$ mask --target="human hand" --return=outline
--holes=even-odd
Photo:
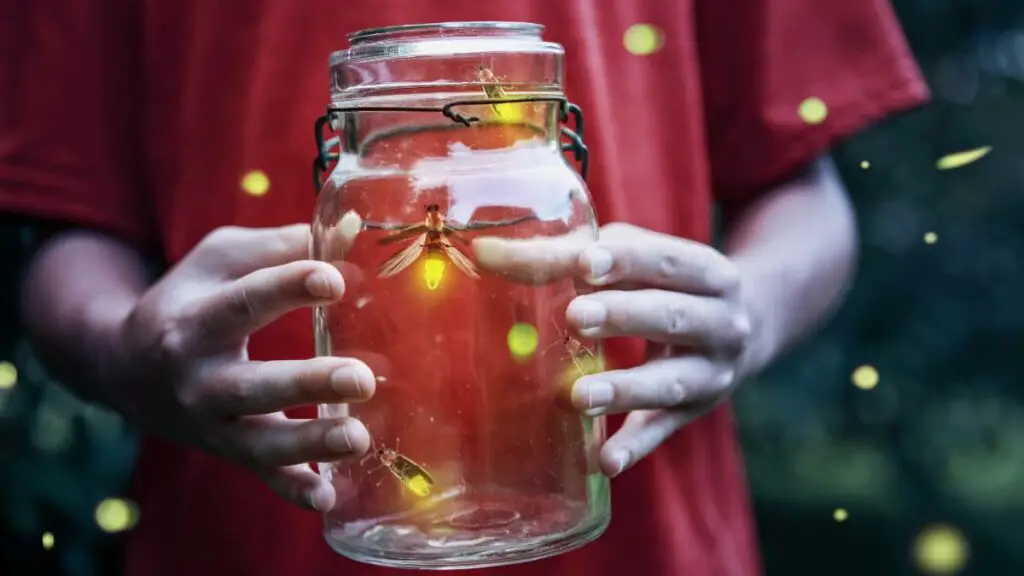
[[[178,442],[189,444],[253,471],[278,494],[301,506],[326,511],[335,505],[334,488],[309,467],[309,462],[326,462],[366,453],[371,442],[367,431],[361,423],[352,418],[290,419],[281,410],[307,404],[364,401],[375,393],[375,376],[363,362],[348,358],[320,357],[314,359],[259,362],[249,360],[246,348],[249,335],[291,310],[338,301],[346,289],[340,271],[330,264],[308,260],[309,233],[306,224],[271,229],[219,228],[207,236],[138,301],[120,329],[119,354],[111,373],[128,406],[129,418],[145,429]]]
[[[709,246],[624,224],[604,225],[596,242],[584,241],[581,235],[555,239],[513,240],[485,237],[473,241],[479,263],[485,267],[525,282],[546,282],[561,277],[576,277],[598,290],[576,297],[566,309],[566,320],[585,338],[640,337],[650,341],[648,362],[638,367],[587,375],[577,380],[572,390],[572,404],[589,415],[628,413],[622,426],[602,447],[600,457],[601,471],[613,477],[645,457],[677,430],[707,412],[733,390],[751,331],[751,322],[740,295],[739,274],[729,259]]]

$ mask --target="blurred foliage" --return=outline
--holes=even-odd
[[[824,331],[739,392],[736,401],[768,574],[889,575],[915,573],[929,557],[934,570],[958,554],[968,560],[964,575],[1024,574],[1024,429],[1024,394],[1016,378],[1024,364],[1014,353],[1024,341],[1024,278],[1019,255],[1024,254],[1024,198],[1019,158],[1024,157],[1024,5],[1020,0],[898,0],[894,3],[935,94],[934,104],[865,133],[843,146],[836,155],[858,211],[863,243],[859,274],[847,304]],[[0,568],[4,574],[112,575],[118,572],[116,536],[102,532],[94,518],[100,500],[125,493],[135,455],[136,439],[117,417],[75,399],[46,376],[18,332],[15,287],[8,280],[21,268],[32,238],[16,227],[0,222],[0,256],[5,282],[0,282],[0,362],[11,361],[18,370],[18,384],[0,391]],[[940,156],[991,145],[990,154],[956,170],[936,170]],[[851,373],[865,364],[878,370],[878,384],[866,390],[851,384]],[[926,526],[947,525],[919,539]],[[44,533],[52,534],[52,549],[44,547]]]
[[[1017,380],[1024,363],[1014,352],[1024,343],[1024,308],[1016,296],[1024,292],[1024,184],[1020,162],[1024,150],[1024,3],[1017,1],[896,0],[895,4],[935,96],[932,104],[853,139],[835,154],[857,208],[862,238],[861,269],[846,305],[825,330],[737,394],[737,410],[757,511],[768,574],[878,574],[916,574],[913,547],[918,533],[932,523],[949,523],[962,531],[968,563],[963,575],[1024,573],[1024,413],[1024,393]],[[937,170],[937,161],[945,155],[991,145],[991,153],[954,170]],[[877,386],[865,391],[852,384],[851,374],[861,365],[872,365],[880,375]],[[841,523],[832,518],[836,507],[848,511]]]

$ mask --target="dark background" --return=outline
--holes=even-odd
[[[768,576],[952,574],[965,562],[961,575],[1024,575],[1024,395],[1019,384],[1024,346],[1024,278],[1019,261],[1024,245],[1024,0],[893,0],[936,99],[930,106],[881,125],[844,145],[836,155],[857,207],[863,243],[858,279],[847,304],[823,332],[738,393],[736,400]],[[101,530],[95,509],[100,501],[123,494],[135,458],[136,438],[113,414],[83,404],[46,377],[17,331],[14,287],[0,281],[0,360],[17,366],[17,384],[0,391],[0,575],[117,575],[117,535]],[[5,281],[15,276],[32,238],[0,221],[0,267]],[[988,156],[952,171],[936,169],[941,156],[991,145]],[[851,373],[865,364],[878,371],[878,385],[866,391],[852,384]],[[46,532],[54,535],[51,549],[42,544]],[[0,386],[9,367],[0,363]]]

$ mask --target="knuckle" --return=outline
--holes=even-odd
[[[163,322],[157,330],[156,343],[156,353],[160,364],[167,366],[178,366],[184,363],[189,355],[190,346],[188,330],[179,322],[174,320],[168,320]]]
[[[245,282],[239,282],[236,289],[229,291],[227,306],[230,316],[242,322],[248,322],[256,320],[259,316],[259,310],[251,291]]]
[[[739,342],[743,342],[752,335],[753,330],[751,320],[748,314],[744,312],[739,312],[732,317],[731,326],[735,336],[735,339]]]
[[[613,236],[630,234],[640,229],[636,226],[625,222],[613,222],[603,226],[600,230],[600,236],[608,235]]]
[[[686,307],[680,304],[669,304],[664,311],[664,316],[665,330],[668,336],[684,336],[689,334],[693,328],[693,321],[690,316]]]
[[[199,242],[202,247],[218,248],[234,244],[244,232],[243,228],[238,226],[231,225],[219,227],[210,232]]]
[[[248,406],[250,398],[250,391],[259,380],[260,369],[258,364],[247,377],[228,377],[217,383],[215,401],[219,410],[223,412],[244,412]]]
[[[681,377],[677,375],[666,381],[661,383],[657,388],[656,395],[657,401],[660,406],[675,406],[683,402],[686,396],[686,384]]]
[[[658,279],[665,280],[669,280],[677,277],[686,268],[686,263],[680,254],[673,253],[664,253],[657,258],[656,273]]]
[[[204,386],[194,378],[190,377],[181,379],[172,389],[175,400],[182,409],[188,414],[192,416],[205,416],[211,404],[211,395],[208,387]]]
[[[743,312],[738,312],[728,316],[724,326],[719,329],[718,341],[721,352],[728,356],[732,357],[740,355],[745,348],[747,343],[753,332],[749,316]]]

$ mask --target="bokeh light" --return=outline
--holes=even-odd
[[[870,168],[871,164],[868,160],[863,160],[859,163],[861,168],[866,170]]]
[[[660,50],[664,43],[664,35],[661,29],[655,26],[648,24],[634,24],[625,31],[623,38],[623,43],[627,51],[635,55],[650,55]]]
[[[935,244],[938,240],[938,235],[934,232],[928,231],[930,232],[925,233],[923,239],[926,244]]]
[[[838,508],[834,510],[833,515],[834,520],[838,522],[844,522],[848,517],[848,511],[843,508]]]
[[[804,100],[799,106],[798,113],[801,119],[808,124],[816,125],[824,122],[828,114],[828,108],[824,101],[816,97],[811,97]]]
[[[125,531],[133,527],[138,521],[139,514],[136,506],[127,500],[116,498],[108,498],[99,502],[95,509],[94,517],[97,524],[104,532],[113,533]]]
[[[538,329],[530,323],[515,323],[509,330],[507,334],[507,343],[509,350],[514,358],[519,359],[525,359],[531,357],[537,351],[539,340]]]
[[[864,365],[857,368],[853,373],[851,379],[854,385],[859,388],[865,390],[869,390],[875,388],[879,381],[879,375],[877,371],[873,366],[868,365]]]
[[[949,154],[942,157],[935,163],[938,170],[946,170],[958,168],[970,164],[979,160],[990,152],[992,148],[990,145]]]
[[[264,196],[269,191],[270,183],[268,176],[263,172],[258,170],[248,172],[244,175],[241,181],[241,187],[245,193],[251,196],[258,197]]]
[[[913,544],[913,557],[915,565],[922,573],[934,576],[952,575],[961,571],[966,565],[969,554],[968,544],[963,534],[953,526],[945,524],[939,524],[927,527],[918,535]]]
[[[6,362],[0,362],[0,390],[11,389],[16,385],[18,378],[18,372],[16,367],[12,363],[4,361]]]
[[[584,376],[598,373],[606,371],[607,367],[602,356],[581,353],[574,358],[568,358],[566,369],[563,374],[563,382],[571,387],[578,379]]]
[[[54,535],[48,531],[43,533],[41,539],[42,545],[45,550],[50,550],[54,546],[55,540]]]

